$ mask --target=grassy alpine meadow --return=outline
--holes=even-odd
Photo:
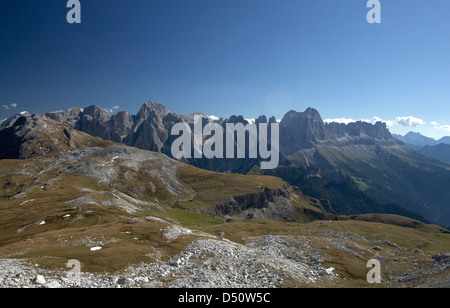
[[[375,214],[321,216],[320,201],[304,195],[275,176],[226,174],[203,170],[181,163],[165,165],[175,169],[161,177],[157,175],[168,171],[164,164],[141,163],[145,168],[133,168],[125,158],[87,156],[90,170],[95,175],[98,166],[108,171],[103,174],[116,174],[108,182],[95,176],[81,175],[75,170],[86,170],[86,161],[62,161],[59,169],[52,165],[61,158],[58,153],[44,159],[0,160],[0,258],[20,259],[36,265],[43,270],[65,272],[67,261],[75,259],[80,261],[84,272],[99,274],[123,274],[134,264],[167,264],[195,243],[206,239],[227,243],[247,250],[271,235],[289,240],[293,246],[288,249],[299,249],[295,256],[287,257],[310,266],[317,264],[332,272],[309,283],[283,273],[283,287],[380,287],[413,286],[419,281],[400,283],[404,277],[434,266],[433,255],[447,251],[450,246],[450,234],[446,229],[397,215]],[[208,215],[207,209],[236,196],[256,196],[266,189],[290,191],[284,198],[300,213],[295,221],[279,221],[258,217],[247,219]],[[382,261],[382,284],[372,285],[366,282],[367,262],[374,258]],[[164,186],[168,178],[175,182],[181,193],[179,198]],[[424,277],[438,278],[447,272],[429,270]],[[265,268],[268,275],[281,275],[275,264]],[[213,252],[207,252],[204,258],[212,258]],[[189,196],[188,200],[177,200],[182,196]],[[65,174],[57,170],[71,170]],[[251,197],[248,206],[253,207]]]

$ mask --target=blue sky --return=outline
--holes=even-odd
[[[324,119],[359,120],[383,119],[389,123],[391,131],[403,134],[411,130],[436,138],[450,134],[450,0],[381,0],[382,24],[369,24],[366,19],[367,11],[366,0],[136,0],[81,0],[81,24],[67,24],[67,0],[2,0],[0,11],[0,120],[22,110],[37,113],[95,104],[114,111],[125,110],[135,114],[146,100],[152,100],[162,104],[175,113],[192,113],[198,111],[223,118],[237,113],[251,119],[263,114],[280,118],[289,110],[304,111],[308,106],[318,109]]]

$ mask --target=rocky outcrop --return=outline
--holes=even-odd
[[[281,198],[289,198],[289,192],[285,189],[277,189],[273,190],[266,187],[260,192],[243,195],[235,196],[219,204],[215,205],[211,211],[212,216],[232,216],[243,212],[250,209],[259,210],[266,208],[268,208],[269,203],[278,201]]]
[[[259,192],[235,196],[224,201],[210,208],[202,210],[203,213],[213,217],[222,217],[238,219],[264,218],[276,221],[285,222],[295,222],[304,221],[310,219],[322,219],[327,214],[319,208],[315,206],[313,201],[310,206],[306,208],[297,203],[293,197],[298,193],[295,188],[286,185],[277,189],[272,189],[265,187]],[[316,204],[321,205],[318,201]]]

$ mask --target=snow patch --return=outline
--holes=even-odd
[[[23,202],[20,204],[21,206],[29,202],[33,202],[35,200],[33,199],[29,199],[31,200],[27,200]]]
[[[336,269],[332,267],[325,269],[327,275],[332,275],[334,270]]]

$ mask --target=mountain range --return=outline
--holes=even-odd
[[[259,159],[188,159],[184,161],[200,168],[220,172],[248,174],[267,174],[280,177],[291,185],[298,186],[305,193],[315,198],[329,200],[337,213],[346,215],[376,212],[398,214],[429,222],[450,226],[450,208],[448,204],[450,193],[448,186],[450,182],[450,166],[412,149],[394,137],[382,121],[375,124],[360,122],[346,124],[324,123],[318,111],[308,107],[304,112],[289,111],[280,122],[280,166],[274,170],[259,170],[258,165]],[[215,119],[200,113],[185,115],[181,115],[170,112],[162,105],[152,102],[146,102],[135,116],[123,111],[113,115],[98,106],[90,106],[84,109],[78,108],[30,116],[22,113],[2,123],[4,140],[0,153],[1,158],[27,158],[36,153],[50,151],[55,144],[49,140],[32,149],[25,147],[16,132],[13,139],[7,132],[28,118],[34,121],[50,121],[62,124],[76,131],[116,143],[161,153],[171,156],[171,145],[175,137],[170,134],[172,126],[177,123],[185,123],[193,127],[195,114],[202,116],[203,124],[214,122],[223,126],[227,123],[248,123],[244,117],[234,115],[226,119]],[[254,123],[274,123],[276,118],[262,115]],[[13,144],[22,144],[22,148],[18,150]],[[26,133],[33,134],[33,129],[27,129]]]
[[[44,114],[21,113],[4,122],[0,129],[0,239],[1,286],[125,287],[129,286],[160,287],[237,286],[279,287],[312,286],[325,287],[366,286],[367,260],[376,258],[383,262],[383,270],[391,274],[382,281],[383,286],[416,286],[441,285],[447,281],[449,231],[429,222],[445,225],[447,217],[445,203],[449,166],[415,151],[392,137],[384,124],[355,123],[351,125],[324,124],[317,109],[309,108],[302,112],[290,111],[280,122],[281,166],[272,170],[259,169],[259,159],[208,160],[204,159],[178,161],[170,157],[170,127],[179,121],[191,125],[195,115],[201,115],[204,123],[247,123],[243,117],[234,115],[227,119],[215,119],[202,114],[177,115],[154,103],[146,103],[137,116],[124,113],[113,115],[96,106]],[[67,261],[77,259],[82,266],[83,278],[78,283],[67,279]],[[274,122],[275,118],[262,116],[254,122]],[[426,208],[412,202],[416,198],[429,202]],[[35,272],[47,276],[39,278]],[[196,165],[218,170],[207,170]]]
[[[437,140],[433,138],[425,136],[417,132],[409,132],[405,135],[393,134],[393,137],[404,142],[407,145],[417,149],[417,148],[421,148],[425,146],[434,146],[440,144],[450,144],[450,136],[446,136],[441,138]]]
[[[426,155],[450,164],[450,144],[440,143],[440,144],[432,146],[427,145],[422,148],[418,149],[418,151]]]
[[[428,137],[416,132],[408,132],[405,136],[399,135],[393,135],[393,137],[402,141],[408,146],[428,156],[450,164],[450,136],[445,136],[438,140]]]

